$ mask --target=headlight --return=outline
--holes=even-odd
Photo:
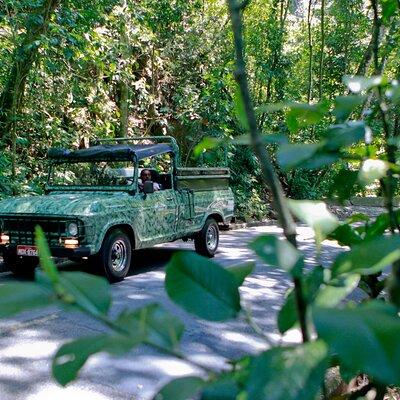
[[[75,223],[70,223],[67,228],[68,235],[73,237],[78,235],[78,225]]]

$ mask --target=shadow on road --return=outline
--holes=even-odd
[[[223,366],[226,358],[238,358],[247,353],[256,353],[267,347],[266,343],[254,333],[244,321],[244,317],[222,323],[211,323],[191,316],[171,302],[164,289],[165,266],[176,251],[193,251],[193,243],[175,242],[149,249],[134,251],[131,271],[126,280],[111,286],[113,305],[110,313],[113,317],[125,309],[134,309],[150,303],[160,303],[184,322],[186,329],[182,342],[182,350],[194,360],[219,368]],[[56,388],[49,378],[49,374],[52,356],[59,345],[69,340],[83,336],[94,335],[108,331],[103,325],[79,314],[71,313],[53,307],[48,309],[30,312],[8,320],[0,320],[0,386],[3,400],[25,398],[28,392],[32,399],[44,398],[46,388]],[[93,357],[82,373],[78,382],[71,385],[76,390],[92,388],[105,396],[95,399],[148,399],[159,385],[172,377],[194,372],[189,366],[143,347],[130,352],[118,359],[102,354]],[[241,289],[242,307],[249,309],[257,323],[274,342],[280,341],[280,337],[276,329],[276,315],[284,300],[285,293],[292,283],[284,271],[266,266],[258,260],[246,244],[262,233],[280,234],[280,229],[273,226],[262,227],[228,232],[222,234],[219,251],[214,260],[227,267],[244,262],[256,262],[255,268]],[[310,230],[299,228],[299,246],[304,252],[308,266],[317,264],[314,258],[315,248]],[[326,265],[341,249],[333,242],[325,242],[319,261]],[[60,264],[60,270],[86,270],[85,264],[68,263]],[[0,281],[15,280],[12,276],[3,274]],[[76,392],[69,398],[76,398]]]

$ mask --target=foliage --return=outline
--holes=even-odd
[[[270,210],[262,206],[269,197],[260,185],[259,168],[254,166],[254,155],[237,145],[229,145],[225,151],[205,152],[199,159],[194,156],[193,149],[206,136],[225,139],[243,134],[243,126],[235,115],[234,99],[237,91],[232,74],[233,69],[227,12],[222,3],[212,0],[202,2],[198,0],[166,2],[147,0],[138,4],[129,0],[104,0],[88,5],[79,0],[69,0],[57,6],[44,33],[28,45],[37,48],[35,62],[28,71],[25,85],[21,89],[21,105],[14,119],[15,137],[9,138],[10,132],[2,128],[0,148],[2,152],[0,173],[1,197],[21,193],[41,193],[46,175],[43,159],[49,146],[77,146],[90,138],[138,134],[173,134],[181,145],[184,165],[208,165],[227,164],[233,171],[232,186],[239,204],[237,215],[243,219],[265,219]],[[325,16],[326,37],[325,48],[321,48],[321,11],[318,4],[313,4],[312,33],[315,50],[313,61],[312,101],[317,99],[317,53],[324,52],[323,99],[326,103],[306,105],[308,58],[304,8],[297,2],[278,0],[252,0],[245,11],[246,58],[259,127],[265,134],[288,133],[289,139],[296,143],[317,143],[334,116],[342,123],[347,119],[342,108],[336,107],[338,115],[322,112],[341,92],[340,78],[344,75],[371,73],[371,13],[362,0],[328,1]],[[42,1],[8,0],[0,3],[0,92],[4,93],[16,61],[15,54],[21,47],[25,31],[34,23],[32,15],[39,20]],[[339,171],[337,167],[329,168],[319,166],[315,173],[302,169],[295,172],[281,170],[279,177],[288,195],[295,198],[317,199],[328,194],[330,181],[334,180]],[[382,58],[387,72],[396,73],[396,10],[394,1],[381,1],[385,25],[380,38]],[[272,102],[290,102],[293,106],[272,114],[263,109],[264,104]],[[345,98],[357,105],[356,113],[364,107],[361,95]],[[306,119],[300,122],[295,115],[300,113]],[[320,126],[309,125],[322,118]],[[4,111],[0,100],[0,115]],[[273,154],[277,147],[270,145]]]
[[[266,235],[249,244],[267,267],[283,269],[294,282],[278,315],[277,327],[282,334],[300,324],[303,342],[292,346],[272,346],[241,301],[239,288],[252,269],[251,264],[228,269],[190,253],[175,254],[166,269],[166,290],[170,299],[197,317],[210,321],[245,320],[269,349],[261,353],[230,361],[230,369],[212,370],[186,357],[179,348],[184,327],[177,317],[153,303],[133,311],[125,310],[112,319],[109,313],[111,302],[110,290],[104,279],[75,272],[59,272],[53,264],[42,231],[36,231],[42,270],[36,274],[36,283],[8,283],[0,287],[1,317],[8,317],[22,310],[56,303],[69,310],[77,310],[102,322],[110,330],[95,337],[78,339],[64,345],[58,350],[53,363],[53,376],[63,386],[74,380],[89,357],[103,350],[116,356],[143,344],[192,364],[202,371],[201,376],[178,378],[161,388],[155,399],[183,399],[197,397],[204,399],[305,399],[328,398],[331,389],[324,386],[327,373],[334,365],[341,379],[346,382],[362,373],[368,374],[368,398],[383,399],[388,385],[400,385],[400,355],[397,343],[400,330],[400,218],[392,205],[400,170],[398,165],[399,105],[398,63],[393,55],[399,5],[395,0],[372,1],[372,13],[359,1],[328,1],[327,13],[328,25],[324,74],[320,77],[307,62],[314,48],[306,43],[307,34],[317,36],[316,27],[309,23],[308,33],[299,23],[289,28],[288,20],[299,21],[299,10],[291,9],[291,2],[253,0],[243,13],[246,24],[247,62],[253,97],[258,110],[257,128],[265,133],[260,137],[251,120],[252,107],[227,74],[233,71],[230,48],[222,46],[227,30],[215,39],[212,34],[218,31],[211,15],[226,16],[216,1],[207,2],[207,12],[197,17],[198,2],[176,2],[176,8],[169,7],[170,3],[147,1],[137,8],[123,4],[140,27],[139,32],[130,26],[126,41],[135,43],[125,61],[120,48],[107,37],[120,30],[118,9],[106,1],[90,12],[91,18],[85,18],[79,2],[70,2],[67,9],[58,9],[42,48],[43,59],[28,83],[27,97],[38,107],[29,109],[18,122],[33,128],[25,137],[31,144],[47,130],[56,132],[46,143],[71,139],[76,133],[112,135],[117,133],[118,112],[123,106],[118,100],[117,84],[122,78],[133,83],[138,101],[129,100],[130,109],[135,110],[138,121],[130,121],[130,129],[140,126],[150,132],[165,129],[174,133],[188,154],[187,163],[197,162],[190,156],[206,134],[214,138],[205,142],[210,150],[223,142],[226,148],[211,159],[204,152],[199,163],[219,162],[225,154],[233,167],[238,198],[249,199],[260,181],[254,171],[271,171],[263,158],[259,167],[251,150],[241,151],[233,138],[250,130],[254,147],[257,138],[263,149],[269,134],[285,132],[290,140],[285,143],[275,140],[267,144],[284,184],[294,171],[305,171],[309,179],[302,189],[314,188],[321,179],[320,172],[333,173],[329,195],[341,201],[348,199],[354,189],[375,183],[384,195],[387,212],[372,220],[364,215],[356,215],[343,222],[338,221],[321,201],[274,199],[283,224],[285,239]],[[297,249],[292,225],[282,211],[284,207],[314,230],[317,248],[313,264]],[[321,265],[318,248],[326,237],[348,247],[328,265]],[[8,29],[18,29],[28,23],[20,12],[8,13],[1,23]],[[346,300],[359,284],[370,297],[361,305]],[[39,102],[34,96],[35,89],[54,81],[56,69],[60,80],[52,93],[45,90]],[[307,91],[311,100],[317,98],[316,77],[324,82],[322,97],[318,103],[301,103]],[[371,46],[362,49],[359,43],[372,23]],[[364,391],[341,394],[344,398],[364,398]],[[18,145],[19,156],[29,153],[22,140]],[[338,78],[343,75],[347,90],[344,96]],[[8,67],[14,62],[7,51],[3,56]],[[36,145],[33,154],[41,154],[44,142]],[[67,71],[75,72],[70,83],[65,78]],[[0,161],[6,165],[14,162],[3,155]],[[24,2],[10,2],[19,11]],[[16,178],[3,173],[0,181]],[[393,271],[381,276],[389,263]],[[49,40],[58,37],[62,41],[56,45]],[[76,23],[82,19],[90,22],[88,26]],[[42,122],[45,109],[50,121]],[[265,60],[257,56],[260,50],[267,56]],[[54,70],[43,64],[56,62]],[[202,24],[208,28],[202,37]]]

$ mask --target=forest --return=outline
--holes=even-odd
[[[261,174],[254,153],[240,142],[228,141],[244,134],[245,130],[236,111],[237,87],[234,78],[234,51],[228,12],[224,0],[153,0],[133,1],[101,0],[89,3],[79,0],[0,0],[0,174],[1,196],[42,192],[46,176],[45,156],[49,147],[76,147],[84,145],[94,138],[155,135],[172,135],[177,139],[184,155],[182,162],[186,166],[222,165],[231,167],[233,188],[238,206],[237,214],[242,219],[261,219],[269,214],[269,194],[261,184]],[[280,135],[294,143],[316,143],[321,139],[333,116],[319,115],[331,107],[336,96],[346,94],[343,76],[368,76],[384,74],[393,79],[399,76],[399,21],[396,13],[397,1],[382,1],[383,13],[376,33],[373,21],[373,9],[370,3],[362,0],[255,0],[248,3],[244,15],[245,53],[253,102],[256,109],[258,129],[265,135]],[[342,165],[323,166],[314,171],[300,170],[288,171],[277,164],[275,142],[268,146],[286,194],[290,197],[315,199],[327,196]],[[296,115],[282,110],[270,114],[265,107],[268,103],[286,103],[317,105],[317,112],[310,116],[318,125],[296,124]],[[209,143],[204,138],[226,139],[224,146],[202,152],[196,145]],[[367,117],[371,98],[360,103],[355,111],[360,119]],[[379,59],[376,66],[373,61],[374,46],[379,46]],[[399,130],[398,112],[393,122]]]
[[[400,104],[400,0],[140,0],[102,0],[90,2],[79,0],[0,0],[0,197],[43,193],[46,176],[45,156],[49,147],[83,148],[96,138],[172,135],[180,145],[183,166],[229,166],[237,216],[243,220],[262,219],[274,213],[282,230],[260,235],[248,243],[253,257],[229,268],[189,251],[174,252],[165,269],[164,298],[196,318],[211,324],[239,322],[263,343],[262,351],[226,361],[223,367],[211,368],[179,348],[186,328],[180,316],[157,302],[115,313],[111,286],[102,277],[56,268],[44,232],[38,225],[32,235],[41,267],[35,270],[35,282],[8,281],[0,285],[0,318],[8,318],[23,311],[55,305],[69,311],[77,311],[105,327],[96,336],[80,337],[61,345],[53,359],[52,375],[62,387],[79,378],[78,373],[90,357],[103,351],[118,357],[141,345],[195,367],[195,375],[175,377],[155,394],[152,400],[325,400],[346,399],[399,400],[400,396],[400,355],[398,341],[400,330],[400,211],[395,197],[399,194]],[[271,333],[263,329],[268,310],[260,308],[255,318],[245,296],[246,284],[258,274],[259,268],[286,274],[290,287],[276,310],[276,329]],[[342,221],[331,213],[324,200],[329,199],[342,203],[355,195],[382,197],[385,210],[375,218],[359,212]],[[297,221],[311,229],[311,257],[299,239]],[[294,329],[299,340],[287,346],[282,338]],[[336,245],[327,258],[323,256],[325,239]],[[11,245],[9,232],[2,232],[0,245]],[[363,293],[362,301],[350,297],[357,291]]]

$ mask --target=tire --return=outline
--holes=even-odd
[[[35,257],[19,257],[14,254],[9,254],[5,253],[3,256],[4,263],[7,268],[16,276],[22,278],[33,279],[35,270],[39,263],[38,259]]]
[[[196,235],[194,239],[196,253],[210,258],[214,257],[218,247],[219,241],[219,230],[217,222],[212,218],[208,218],[205,223],[201,231]]]
[[[127,234],[121,230],[117,229],[108,233],[103,242],[100,252],[91,259],[91,264],[107,278],[110,283],[118,282],[123,280],[129,272],[132,252],[132,246],[129,238]]]

